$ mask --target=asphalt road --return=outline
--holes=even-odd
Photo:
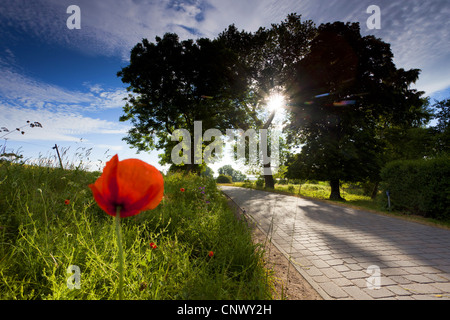
[[[324,299],[354,299],[358,300],[379,299],[429,299],[450,300],[450,230],[435,227],[324,202],[310,200],[268,192],[236,187],[222,186],[221,189],[255,221],[257,225],[291,261],[293,265]]]

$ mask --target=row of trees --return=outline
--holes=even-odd
[[[380,179],[380,170],[387,161],[420,153],[408,149],[408,141],[413,136],[425,143],[434,131],[433,145],[426,144],[435,153],[448,151],[448,100],[435,105],[441,112],[438,126],[432,129],[424,128],[433,115],[427,99],[422,97],[423,93],[411,88],[421,72],[417,69],[405,70],[395,66],[390,45],[373,36],[361,37],[359,24],[338,22],[323,24],[318,27],[310,20],[302,21],[300,15],[291,14],[283,21],[252,33],[238,30],[233,24],[214,39],[180,40],[176,34],[166,34],[152,43],[145,39],[131,50],[130,64],[117,74],[128,85],[129,94],[121,121],[131,121],[132,127],[125,140],[140,151],[162,149],[161,164],[170,163],[171,150],[178,142],[171,141],[172,131],[182,128],[187,129],[193,138],[194,121],[202,121],[203,128],[232,129],[264,128],[273,117],[264,107],[273,92],[283,95],[288,102],[284,148],[302,147],[300,153],[293,154],[288,158],[286,177],[329,181],[331,186],[331,199],[340,199],[339,187],[340,181],[372,183],[375,191]],[[206,166],[190,163],[180,167],[190,171],[201,172]],[[266,175],[266,186],[273,187],[273,178]]]

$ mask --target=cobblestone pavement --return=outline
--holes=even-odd
[[[442,229],[404,220],[323,202],[249,189],[223,186],[222,191],[235,201],[256,223],[285,255],[290,258],[294,266],[324,299],[355,299],[359,300],[386,299],[421,299],[450,300],[450,230]]]

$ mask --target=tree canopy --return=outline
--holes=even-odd
[[[161,157],[161,164],[170,163],[170,152],[176,142],[170,140],[174,130],[182,128],[188,130],[193,138],[194,121],[202,121],[204,127],[222,130],[235,127],[246,128],[253,122],[246,108],[247,91],[249,81],[245,75],[245,69],[236,54],[219,41],[202,38],[196,41],[190,40],[180,41],[176,34],[167,33],[161,38],[157,36],[154,44],[145,39],[131,50],[130,64],[117,73],[123,82],[129,84],[129,93],[121,121],[131,121],[132,128],[124,140],[140,151],[159,149],[165,152]]]
[[[329,180],[332,189],[330,198],[340,199],[339,184],[341,180],[352,181],[379,180],[379,174],[383,161],[382,157],[384,144],[383,129],[394,126],[408,127],[421,124],[424,116],[422,93],[410,88],[410,84],[415,83],[420,71],[416,69],[409,70],[397,69],[392,60],[393,55],[388,44],[373,36],[361,37],[359,23],[348,23],[336,22],[321,25],[318,29],[318,33],[312,42],[310,52],[296,66],[289,90],[292,103],[292,116],[288,129],[290,140],[303,144],[301,153],[291,158],[287,177],[323,180]]]
[[[225,165],[218,169],[218,173],[221,175],[231,176],[233,182],[240,182],[245,180],[246,179],[246,175],[239,171],[234,169],[231,165]]]

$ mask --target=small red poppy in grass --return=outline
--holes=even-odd
[[[209,257],[213,257],[214,253],[213,251],[210,251],[208,254]]]
[[[164,191],[164,183],[162,174],[153,166],[137,159],[128,159],[119,161],[116,154],[111,160],[107,162],[102,174],[94,184],[89,185],[92,191],[97,204],[108,214],[115,217],[117,210],[120,209],[120,218],[133,216],[138,214],[142,211],[154,209],[158,206],[162,199]]]
[[[67,198],[64,202],[65,205],[69,205],[70,204],[70,200],[67,200]]]
[[[180,188],[180,191],[183,192],[185,191],[185,188]]]
[[[157,248],[157,245],[153,242],[150,243],[150,248],[155,249]]]
[[[119,299],[123,299],[123,285],[124,263],[120,222],[120,218],[122,218],[138,215],[141,211],[150,210],[156,208],[162,200],[164,191],[164,182],[162,174],[155,167],[137,159],[128,159],[119,161],[117,154],[107,162],[102,174],[95,183],[89,185],[93,193],[95,199],[100,208],[104,210],[107,214],[115,217],[116,236],[119,252]]]

